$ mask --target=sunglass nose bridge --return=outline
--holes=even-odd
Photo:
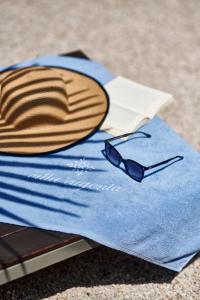
[[[149,167],[143,166],[142,167],[144,171],[151,169]]]

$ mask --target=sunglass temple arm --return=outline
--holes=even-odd
[[[171,158],[156,164],[146,167],[143,168],[146,170],[148,170],[159,166],[167,163],[175,159],[181,160],[185,157],[181,156],[174,156],[176,157]]]
[[[107,139],[104,141],[109,141],[117,139],[122,137],[126,137],[126,136],[138,134],[138,133],[141,134],[145,135],[148,139],[149,138],[152,136],[150,134],[140,131],[135,131],[137,132],[132,132],[121,135]]]

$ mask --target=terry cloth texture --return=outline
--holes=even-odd
[[[156,170],[151,170],[140,184],[126,175],[124,171],[113,166],[103,155],[104,139],[111,137],[107,133],[99,131],[87,140],[67,150],[35,157],[28,157],[0,156],[1,165],[0,176],[0,196],[1,200],[0,217],[1,222],[11,223],[78,234],[85,236],[107,246],[141,257],[154,263],[179,272],[200,248],[200,236],[199,232],[200,224],[200,188],[199,184],[200,168],[200,155],[175,133],[159,118],[155,118],[152,122],[144,126],[143,131],[151,134],[153,138],[131,138],[127,141],[118,141],[114,143],[123,157],[133,159],[144,165],[151,165],[177,155],[183,155],[184,159],[175,163],[160,167]],[[89,66],[84,69],[85,74],[88,69],[93,71],[93,77],[104,84],[113,78],[101,65],[79,59],[74,68],[78,65],[83,70],[84,66]],[[55,57],[37,59],[37,63],[53,65],[62,64],[67,67],[77,59],[66,59]]]

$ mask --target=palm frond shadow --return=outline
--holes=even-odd
[[[58,154],[50,154],[43,156],[44,160],[46,157],[47,159],[51,158],[52,159],[65,159],[63,160],[70,159],[83,159],[83,158],[87,160],[95,161],[99,161],[104,160],[106,159],[102,157],[95,157],[83,156],[85,157],[81,156],[66,155]]]
[[[71,171],[75,168],[60,164],[38,163],[37,158],[36,161],[29,160],[29,158],[25,158],[25,161],[21,161],[14,157],[13,160],[7,160],[6,157],[1,157],[1,166],[9,168],[0,170],[0,199],[8,202],[12,202],[23,207],[23,205],[30,207],[35,207],[39,209],[49,211],[56,214],[58,213],[76,218],[82,217],[78,214],[74,213],[71,209],[77,206],[83,209],[89,208],[90,204],[85,201],[76,201],[67,197],[54,195],[45,191],[46,189],[41,191],[37,189],[37,184],[49,186],[53,186],[63,188],[67,196],[67,189],[75,189],[79,190],[82,189],[89,192],[99,192],[99,191],[89,187],[80,187],[76,182],[72,184],[54,180],[49,180],[41,177],[32,177],[22,173],[16,169],[14,173],[9,167],[29,168],[31,168],[31,173],[34,169],[57,170]],[[43,162],[44,157],[49,158],[62,159],[66,161],[78,160],[84,157],[80,156],[76,156],[70,155],[70,156],[59,154],[48,154],[40,159]],[[2,210],[1,213],[10,218],[13,219],[13,223],[20,223],[26,226],[35,226],[22,218],[18,217],[11,213]],[[90,172],[104,172],[104,170],[96,168],[97,169],[91,169]],[[59,208],[53,206],[53,201],[60,202]],[[42,199],[48,199],[49,205],[43,202]],[[88,157],[85,159],[96,160],[96,157]],[[76,170],[83,170],[81,168],[76,167]],[[13,178],[13,181],[8,181]]]
[[[10,172],[4,171],[0,171],[0,176],[10,179],[9,178],[17,179],[18,180],[22,180],[26,182],[35,183],[35,184],[38,183],[51,186],[55,186],[65,188],[76,189],[80,189],[80,187],[75,185],[73,185],[66,183],[59,182],[53,181],[50,182],[50,181],[40,178],[34,178],[23,175],[18,173],[19,174],[17,174]],[[83,189],[86,190],[90,192],[97,192],[97,191],[91,188],[87,188],[87,187]]]
[[[74,168],[67,165],[62,165],[46,164],[48,163],[43,164],[34,162],[30,162],[14,161],[10,161],[0,160],[0,162],[1,166],[12,167],[20,167],[34,169],[41,169],[54,170],[71,171],[74,169]],[[91,170],[93,171],[91,172],[105,172],[105,170],[96,168]],[[81,170],[81,168],[77,167],[76,168],[77,170]]]
[[[73,205],[77,206],[88,207],[89,207],[88,205],[81,203],[79,203],[75,201],[68,199],[64,198],[60,198],[46,193],[39,192],[35,190],[27,188],[23,186],[23,187],[12,184],[4,183],[6,182],[1,182],[0,184],[0,188],[4,190],[19,192],[28,195],[30,195],[47,198],[53,201],[56,201]]]
[[[32,207],[36,207],[42,210],[46,210],[48,211],[62,214],[74,217],[80,217],[80,216],[74,213],[66,211],[67,210],[53,208],[50,206],[42,204],[36,202],[28,201],[30,200],[26,200],[23,198],[18,197],[20,196],[15,196],[5,192],[0,191],[0,198],[9,202],[11,202],[16,203],[20,205],[24,205]]]

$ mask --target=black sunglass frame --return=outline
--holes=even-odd
[[[104,140],[105,146],[105,152],[106,156],[110,163],[117,167],[123,162],[125,168],[128,175],[135,180],[139,182],[140,182],[143,180],[145,171],[152,169],[167,163],[171,161],[176,159],[181,160],[185,157],[178,155],[168,159],[152,165],[148,166],[141,165],[141,164],[133,160],[128,159],[124,159],[118,151],[115,146],[110,143],[112,141],[120,138],[125,137],[132,135],[138,134],[142,134],[146,137],[151,139],[151,135],[142,131],[135,131],[137,132],[132,132],[124,134],[117,136]],[[129,169],[128,170],[128,166],[127,162],[130,161],[137,165],[139,165],[138,166],[142,172],[142,175],[140,179],[137,178],[131,175]],[[117,165],[112,162],[109,158],[109,156],[107,153],[107,149],[106,144],[108,143],[110,147],[114,148],[114,149],[117,153],[118,154],[120,159],[118,164]]]

